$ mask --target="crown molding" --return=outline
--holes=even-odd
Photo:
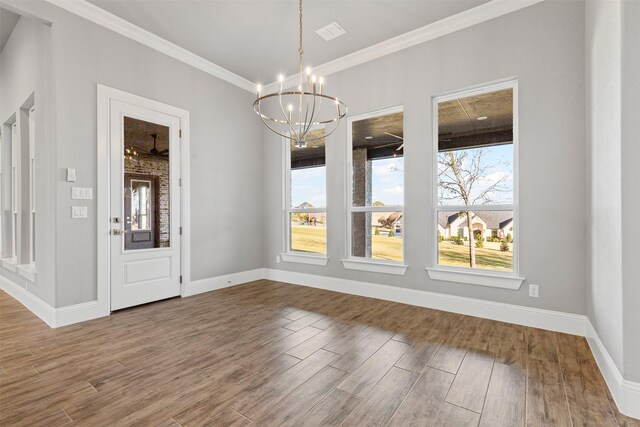
[[[440,37],[519,10],[536,4],[545,0],[491,0],[491,1],[408,32],[381,42],[331,61],[314,67],[314,74],[326,76],[379,58]],[[299,80],[299,73],[285,78],[283,87],[292,87],[297,85]],[[276,91],[280,86],[280,82],[273,82],[264,87],[264,93]]]
[[[46,0],[50,3],[65,10],[128,38],[169,56],[247,91],[255,94],[255,84],[248,80],[169,41],[156,35],[85,0]]]

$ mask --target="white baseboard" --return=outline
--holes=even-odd
[[[475,299],[406,288],[321,276],[271,269],[266,269],[265,278],[290,283],[380,299],[468,315],[571,334],[584,336],[586,331],[585,326],[586,316]]]
[[[0,289],[1,289],[10,295],[51,327],[55,327],[56,323],[56,309],[22,287],[3,276],[0,276]]]
[[[631,381],[624,379],[621,373],[602,342],[590,321],[587,320],[587,331],[586,338],[592,352],[620,412],[629,417],[640,419],[640,383]]]
[[[81,322],[108,315],[108,310],[99,306],[97,301],[88,302],[60,308],[55,308],[20,286],[11,281],[5,277],[0,276],[0,289],[6,292],[18,301],[52,328],[55,328]]]
[[[184,286],[181,296],[186,297],[196,295],[202,293],[233,286],[240,284],[262,279],[265,277],[264,269],[261,268],[242,272],[235,273],[198,280],[192,281]]]

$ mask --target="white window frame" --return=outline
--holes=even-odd
[[[284,232],[283,251],[280,255],[280,259],[285,262],[297,263],[321,266],[326,266],[329,259],[328,255],[329,241],[329,219],[327,213],[327,206],[320,208],[291,208],[291,157],[290,140],[286,138],[282,138],[283,142],[283,153],[282,157],[284,162],[283,173],[283,218]],[[291,249],[291,213],[321,213],[325,215],[325,224],[326,250],[324,254],[295,251]],[[325,199],[327,199],[327,176],[325,172]],[[327,167],[327,152],[325,143],[325,171]],[[311,130],[319,129],[321,127],[313,127]]]
[[[432,202],[431,217],[432,230],[431,241],[432,253],[430,265],[426,269],[431,279],[476,285],[517,290],[525,279],[519,276],[519,245],[521,238],[519,230],[519,179],[518,156],[519,149],[518,84],[518,79],[510,79],[502,82],[485,84],[432,98],[432,181],[431,198]],[[513,224],[515,239],[513,245],[513,271],[511,272],[463,267],[442,266],[438,265],[438,211],[468,211],[470,206],[462,205],[439,205],[438,154],[438,106],[442,102],[478,95],[505,89],[513,89],[513,204],[474,205],[472,211],[513,211]]]
[[[10,258],[15,260],[17,264],[18,250],[18,241],[19,237],[18,224],[19,187],[18,183],[19,171],[19,158],[20,142],[18,132],[17,119],[11,126],[11,169],[10,173],[11,203],[11,230],[12,240]]]
[[[408,267],[405,263],[406,259],[406,246],[405,242],[406,230],[405,211],[406,201],[404,191],[406,183],[406,172],[403,176],[403,199],[405,204],[401,205],[377,207],[371,206],[353,207],[353,136],[352,132],[353,122],[401,112],[404,112],[404,105],[399,105],[348,117],[347,122],[346,169],[345,181],[346,195],[346,226],[347,230],[346,237],[346,257],[341,260],[345,269],[396,275],[404,275]],[[362,257],[356,257],[352,255],[352,214],[359,212],[402,212],[403,218],[402,243],[403,261],[391,261]]]
[[[35,265],[36,258],[35,247],[36,230],[35,229],[36,208],[35,195],[35,187],[36,189],[35,181],[36,177],[35,162],[35,107],[31,107],[28,118],[29,122],[29,180],[30,216],[29,226],[30,228],[29,232],[30,238],[30,253],[29,264]]]

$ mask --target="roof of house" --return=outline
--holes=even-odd
[[[505,228],[513,219],[513,213],[510,211],[480,211],[473,214],[478,217],[487,224],[487,228],[492,229],[498,229]],[[453,213],[449,212],[438,212],[438,224],[444,228],[445,228],[460,217],[457,212]]]

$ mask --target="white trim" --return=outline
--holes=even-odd
[[[407,267],[402,264],[406,258],[404,236],[407,228],[403,226],[402,232],[402,262],[391,262],[387,263],[368,258],[352,256],[352,213],[357,212],[402,212],[403,224],[406,218],[404,205],[397,205],[380,207],[374,206],[353,206],[353,122],[397,113],[404,112],[404,105],[399,105],[350,116],[347,120],[347,140],[345,156],[345,184],[346,221],[345,246],[347,252],[342,262],[345,269],[376,272],[386,274],[404,275]],[[406,183],[406,174],[403,174],[403,202],[404,200],[404,190]],[[404,127],[404,114],[403,116],[403,129]]]
[[[379,58],[411,47],[499,17],[539,3],[544,0],[493,0],[488,2],[408,32],[373,45],[331,61],[314,67],[314,74],[326,76]],[[299,74],[286,77],[282,87],[292,87],[298,85]],[[265,86],[263,90],[266,93],[278,90],[280,86],[280,82],[274,82]]]
[[[21,265],[17,265],[17,271],[19,275],[23,277],[32,282],[36,281],[37,272],[35,264],[23,264]]]
[[[190,149],[189,112],[185,110],[99,84],[97,89],[97,223],[97,274],[98,279],[97,286],[97,302],[100,312],[110,312],[110,190],[110,167],[108,159],[110,159],[110,137],[110,104],[112,100],[116,100],[135,105],[179,118],[182,135],[180,139],[181,183],[181,224],[182,228],[180,260],[182,280],[181,295],[190,282],[190,163]]]
[[[186,297],[196,295],[202,293],[225,288],[245,283],[263,279],[265,274],[262,268],[235,273],[198,280],[195,280],[186,285],[182,293],[182,297]]]
[[[17,261],[16,257],[12,257],[10,258],[4,258],[0,260],[2,267],[12,272],[16,272],[17,270]]]
[[[190,51],[152,33],[85,0],[47,0],[48,2],[65,10],[146,46],[227,82],[252,93],[256,93],[256,84]]]
[[[463,271],[458,271],[441,268],[426,268],[428,274],[431,279],[452,282],[507,289],[518,290],[525,279],[514,275],[507,275],[483,273],[479,271],[473,271],[469,270]]]
[[[640,383],[631,381],[624,379],[621,373],[597,334],[591,322],[587,320],[587,329],[586,338],[600,370],[601,371],[614,400],[620,412],[625,415],[633,418],[640,419]]]
[[[10,295],[52,328],[56,327],[55,318],[55,309],[51,306],[22,287],[14,283],[6,277],[0,276],[0,289],[1,289]]]
[[[352,257],[350,258],[341,260],[344,268],[350,270],[354,270],[395,275],[405,275],[408,266],[402,263],[378,261],[373,259]]]
[[[442,266],[438,264],[439,241],[438,236],[438,212],[452,210],[488,210],[501,211],[511,207],[513,215],[513,234],[515,238],[512,249],[513,255],[513,277],[519,277],[519,249],[520,245],[519,214],[519,123],[518,96],[518,81],[517,77],[513,77],[498,81],[490,82],[432,97],[432,161],[431,194],[431,217],[433,234],[430,238],[432,251],[430,265],[427,269],[431,278],[431,270],[442,270]],[[439,141],[438,134],[438,104],[444,102],[456,99],[488,93],[505,89],[512,89],[513,95],[513,142],[513,166],[512,170],[513,178],[513,203],[509,205],[501,205],[455,206],[440,205],[438,197],[438,158],[439,152],[438,145]],[[480,274],[484,273],[468,268],[469,273]],[[472,284],[483,285],[482,280],[476,279]],[[441,280],[448,280],[446,275],[439,274]],[[521,283],[516,287],[506,287],[510,289],[518,289]],[[510,286],[516,286],[514,281]],[[471,283],[467,281],[462,283]]]
[[[87,302],[55,309],[55,327],[60,327],[90,320],[101,317],[108,316],[110,313],[103,308],[97,301]]]
[[[571,334],[584,336],[586,331],[586,316],[528,307],[457,296],[401,287],[323,276],[273,269],[265,269],[265,279],[324,289],[344,293],[380,299],[468,315]]]
[[[313,265],[326,266],[328,262],[329,258],[325,256],[320,254],[316,255],[303,253],[290,252],[288,253],[281,253],[280,257],[283,262],[297,263]]]
[[[52,328],[56,328],[97,318],[109,315],[109,313],[102,310],[97,301],[93,301],[60,308],[55,308],[42,300],[27,290],[9,280],[8,278],[0,276],[0,289],[6,292],[23,305],[48,325]]]

